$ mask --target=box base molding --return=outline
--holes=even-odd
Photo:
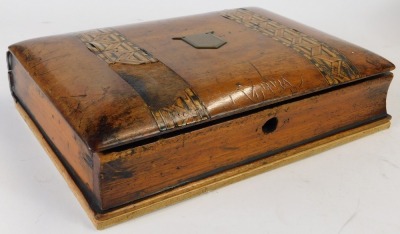
[[[335,134],[330,136],[274,155],[251,163],[228,170],[201,180],[190,183],[142,200],[138,202],[121,207],[105,213],[98,213],[92,209],[81,191],[40,131],[21,105],[17,102],[16,107],[25,121],[45,150],[56,167],[63,177],[85,211],[94,225],[98,229],[102,229],[145,214],[158,209],[174,204],[178,202],[250,177],[285,165],[329,149],[385,129],[390,128],[390,116],[352,129]]]

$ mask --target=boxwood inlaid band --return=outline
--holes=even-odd
[[[238,9],[234,11],[229,11],[222,13],[223,17],[238,23],[246,27],[259,32],[276,41],[292,49],[310,61],[320,72],[329,84],[332,85],[352,80],[360,77],[359,72],[355,66],[342,54],[336,49],[312,37],[293,28],[284,25],[269,18],[256,14],[256,13],[246,9]]]

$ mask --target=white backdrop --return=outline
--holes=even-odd
[[[205,0],[199,1],[83,1],[45,1],[0,0],[0,202],[0,233],[96,233],[92,225],[70,190],[16,110],[8,88],[5,55],[8,45],[25,39],[69,32],[193,14],[246,6],[259,6],[311,26],[376,52],[396,64],[400,64],[400,0],[353,1],[349,0],[323,1],[319,0],[293,1],[286,0],[260,1]],[[400,90],[399,71],[395,71],[395,77],[388,94],[388,111],[393,116],[391,129],[381,132],[292,164],[177,204],[108,229],[101,233],[364,233],[400,233]]]

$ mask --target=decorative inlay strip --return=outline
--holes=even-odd
[[[329,84],[333,85],[352,80],[360,77],[359,72],[355,66],[342,54],[336,49],[318,40],[295,29],[291,28],[273,20],[246,9],[238,9],[234,11],[229,11],[222,13],[223,17],[243,25],[246,27],[259,32],[269,37],[294,50],[310,61],[321,73]]]
[[[81,41],[85,43],[88,49],[110,65],[110,68],[114,71],[134,89],[148,106],[160,131],[163,131],[208,119],[209,115],[207,110],[197,96],[185,81],[173,71],[161,63],[150,54],[130,41],[116,30],[108,28],[95,30],[78,35]],[[141,73],[142,70],[136,69],[133,65],[144,64],[146,63],[152,63],[145,66],[152,66],[154,73]],[[173,87],[155,92],[153,85],[155,81],[159,84],[161,89],[164,85],[176,84]],[[124,65],[113,66],[115,63],[120,63]]]
[[[153,57],[153,56],[130,41],[125,37],[115,30],[110,28],[104,29],[99,29],[83,33],[78,36],[82,42],[84,42],[89,50],[105,61],[110,64],[118,63],[127,64],[135,64],[133,65],[156,62],[159,61]]]
[[[208,119],[210,118],[208,112],[201,102],[197,96],[190,88],[186,88],[184,95],[179,96],[175,101],[173,105],[166,107],[160,109],[156,111],[151,111],[161,131],[183,126],[193,123]]]

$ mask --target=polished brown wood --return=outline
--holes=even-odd
[[[157,209],[163,208],[181,201],[233,183],[305,158],[339,145],[344,144],[349,142],[376,132],[384,130],[390,127],[390,117],[389,117],[342,132],[333,135],[274,155],[254,162],[225,171],[198,181],[187,184],[138,202],[125,206],[121,207],[105,213],[98,213],[91,208],[81,189],[76,183],[58,156],[53,150],[34,122],[26,112],[22,106],[16,103],[16,108],[21,114],[23,118],[45,150],[52,161],[63,177],[92,222],[97,229],[103,229],[116,224],[144,215]]]
[[[159,193],[174,187],[215,174],[222,171],[296,146],[339,131],[361,125],[387,116],[385,107],[386,93],[392,76],[385,76],[348,87],[270,108],[198,129],[145,144],[115,152],[96,153],[96,158],[100,158],[100,188],[103,196],[102,203],[103,207],[113,207]],[[276,129],[268,133],[262,130],[267,121],[277,118]]]
[[[84,195],[90,206],[97,214],[105,213],[146,200],[242,166],[247,165],[337,134],[388,118],[386,110],[386,98],[394,67],[389,61],[369,51],[261,9],[250,8],[218,12],[194,16],[29,40],[12,45],[8,54],[10,83],[13,96],[28,114]],[[194,46],[178,38],[193,38],[206,49]],[[219,46],[206,45],[218,41]]]

